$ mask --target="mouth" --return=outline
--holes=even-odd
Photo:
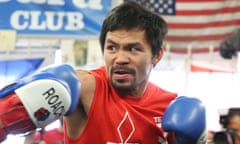
[[[112,74],[112,78],[116,80],[122,80],[131,78],[134,74],[134,70],[130,69],[123,68],[125,69],[121,68],[115,68],[117,69],[113,69]]]

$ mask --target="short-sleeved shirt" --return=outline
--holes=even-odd
[[[158,144],[162,144],[166,142],[166,136],[162,128],[161,129],[162,118],[165,111],[170,102],[176,98],[177,94],[164,90],[152,83],[148,81],[147,87],[144,93],[141,97],[137,98],[129,96],[121,96],[112,86],[109,82],[107,76],[106,71],[104,66],[100,68],[91,71],[91,74],[95,76],[96,82],[96,89],[94,95],[93,101],[89,112],[86,126],[82,134],[77,138],[73,140],[66,137],[66,143],[69,144]]]

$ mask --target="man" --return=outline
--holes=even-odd
[[[216,131],[218,132],[211,131],[211,134],[208,134],[208,136],[209,142],[210,140],[212,144],[240,144],[240,108],[229,108],[227,114],[223,115],[220,115],[220,119],[219,120],[220,124],[223,129],[222,131]]]
[[[230,108],[228,114],[228,119],[227,128],[233,130],[234,134],[235,142],[235,144],[240,144],[240,108]]]
[[[169,92],[160,88],[148,81],[152,68],[161,60],[163,53],[162,44],[167,31],[167,24],[161,17],[145,9],[136,3],[132,2],[126,2],[116,7],[110,11],[103,23],[100,35],[100,42],[106,65],[90,71],[78,70],[76,73],[67,65],[52,67],[41,70],[30,79],[24,81],[27,85],[25,89],[21,87],[17,89],[16,94],[20,98],[28,113],[33,123],[29,122],[27,129],[46,126],[45,122],[49,115],[56,118],[57,114],[65,114],[65,144],[103,144],[118,143],[125,144],[129,143],[144,144],[168,144],[196,144],[205,143],[205,109],[202,103],[197,98],[177,97],[176,93]],[[39,98],[45,105],[48,109],[40,107],[32,106],[28,108],[33,102],[25,97],[30,96],[29,92],[24,94],[25,91],[30,91],[30,86],[38,91],[30,95],[41,93],[44,100],[35,95],[34,98]],[[44,80],[48,78],[54,81],[49,90],[45,91],[38,90],[40,87],[45,90],[49,84]],[[9,98],[9,93],[5,92],[3,98]],[[1,127],[7,129],[9,124],[7,123]],[[8,130],[5,135],[12,132]],[[33,108],[37,109],[32,112]]]

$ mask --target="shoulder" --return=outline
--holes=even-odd
[[[89,70],[77,70],[77,74],[79,79],[81,83],[81,94],[85,94],[85,92],[92,91],[94,91],[96,86],[96,81],[99,79],[104,79],[106,76],[105,68],[104,67],[100,67],[95,69]]]
[[[106,78],[107,76],[106,72],[106,68],[103,66],[100,67],[95,69],[93,69],[90,71],[89,72],[96,77],[101,77]]]
[[[178,94],[164,89],[151,82],[149,82],[148,86],[148,90],[151,95],[155,97],[156,97],[162,101],[164,100],[169,101],[171,101],[175,99],[178,95]]]
[[[85,79],[92,80],[90,79],[94,80],[95,77],[106,77],[106,74],[105,67],[103,66],[93,69],[89,70],[80,70],[82,69],[76,70],[77,72],[77,74],[80,80],[81,80],[85,83],[86,82],[82,80],[87,80]]]
[[[90,108],[92,103],[95,91],[96,91],[97,83],[102,82],[102,80],[106,78],[106,74],[105,69],[104,67],[100,67],[95,69],[94,69],[86,71],[87,70],[77,70],[77,74],[81,83],[81,87],[80,104],[84,109],[84,111],[88,114]],[[100,85],[102,84],[97,84]]]
[[[174,97],[178,96],[177,95],[177,93],[170,91],[160,87],[155,84],[151,82],[148,83],[148,88],[152,89],[151,90],[151,91],[164,94],[170,95]]]

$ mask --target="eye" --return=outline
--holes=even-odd
[[[116,51],[117,48],[116,47],[112,45],[108,45],[106,48],[107,50],[112,51]]]
[[[137,52],[142,50],[141,49],[136,47],[131,47],[130,46],[129,51],[133,52]]]

